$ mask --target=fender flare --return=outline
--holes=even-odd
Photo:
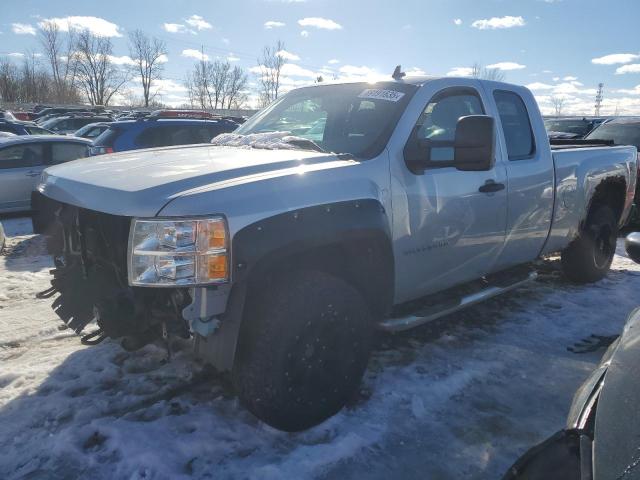
[[[370,307],[373,318],[382,317],[392,307],[394,295],[394,263],[389,219],[384,208],[377,199],[362,199],[320,205],[293,210],[260,220],[239,230],[232,239],[232,261],[231,270],[232,286],[225,313],[220,316],[220,329],[208,337],[196,336],[196,349],[199,355],[212,364],[219,370],[227,371],[232,369],[242,321],[245,300],[250,297],[252,288],[260,288],[261,282],[268,281],[269,275],[287,268],[318,268],[341,276],[351,283],[362,293]]]

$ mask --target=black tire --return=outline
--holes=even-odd
[[[585,227],[578,237],[562,252],[561,260],[564,273],[570,280],[580,283],[589,283],[597,281],[605,277],[609,270],[615,253],[618,234],[617,218],[612,208],[606,205],[596,205],[590,210]]]
[[[233,374],[234,386],[242,404],[257,417],[274,428],[286,431],[300,431],[319,424],[339,411],[358,389],[370,356],[373,334],[373,326],[369,309],[359,292],[342,279],[320,271],[301,270],[284,275],[266,287],[262,293],[250,299],[244,317]]]

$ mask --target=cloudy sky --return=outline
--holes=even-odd
[[[128,63],[127,32],[138,28],[165,41],[168,49],[164,80],[160,85],[163,101],[178,105],[184,98],[183,78],[203,52],[210,59],[226,59],[249,70],[254,69],[263,46],[283,39],[286,46],[285,84],[289,87],[309,83],[319,74],[327,78],[376,78],[390,73],[398,63],[410,72],[437,75],[467,75],[474,62],[504,71],[507,81],[529,86],[537,97],[544,112],[552,113],[551,97],[564,98],[564,113],[592,114],[597,83],[605,83],[605,99],[603,113],[640,114],[640,37],[637,32],[640,15],[640,2],[636,0],[400,0],[233,0],[154,0],[92,0],[74,1],[2,0],[2,14],[0,18],[0,54],[20,61],[20,54],[38,51],[38,24],[47,19],[53,19],[63,27],[89,28],[97,34],[112,37],[117,62]]]

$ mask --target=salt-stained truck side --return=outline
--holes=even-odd
[[[211,145],[156,149],[103,156],[46,169],[34,201],[41,213],[35,218],[36,230],[48,233],[48,244],[56,262],[51,288],[40,296],[55,296],[54,310],[77,333],[95,319],[99,330],[85,337],[85,342],[122,337],[125,348],[136,348],[163,335],[193,336],[198,354],[219,369],[229,371],[242,403],[266,423],[285,430],[299,430],[317,424],[338,411],[356,390],[368,363],[374,327],[392,331],[407,329],[511,289],[536,276],[529,265],[543,255],[560,251],[566,275],[579,282],[595,281],[607,274],[614,254],[618,229],[628,218],[636,182],[636,148],[572,145],[551,149],[537,104],[528,89],[502,83],[461,78],[403,78],[398,74],[392,82],[321,85],[294,90],[251,118],[237,132],[216,138]]]

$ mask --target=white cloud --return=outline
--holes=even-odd
[[[33,26],[29,24],[17,23],[12,23],[12,29],[13,33],[20,35],[28,34],[31,35],[36,35],[36,31],[34,27]]]
[[[498,63],[489,65],[485,68],[490,69],[495,69],[505,71],[518,70],[526,68],[526,65],[519,64],[515,62],[500,62]]]
[[[287,63],[282,66],[281,73],[282,75],[287,76],[314,78],[318,76],[316,72],[303,68],[295,64]]]
[[[183,33],[187,31],[186,27],[182,24],[172,23],[164,23],[163,26],[164,30],[170,33]]]
[[[267,29],[280,28],[285,26],[286,24],[283,22],[271,20],[264,22],[264,28]]]
[[[331,65],[332,65],[340,63],[340,60],[336,59],[329,59],[327,63]]]
[[[203,17],[198,15],[193,15],[185,20],[186,23],[195,28],[199,31],[203,30],[212,29],[212,25],[209,22],[205,21]]]
[[[365,66],[345,65],[339,68],[339,72],[347,75],[368,76],[376,74],[377,72],[369,67]]]
[[[612,54],[592,59],[591,61],[593,64],[604,65],[625,64],[640,59],[640,55],[627,53],[621,54]]]
[[[307,37],[309,36],[309,32],[305,30],[302,30],[300,33],[301,36],[306,38]]]
[[[182,51],[181,55],[185,57],[192,58],[199,60],[209,60],[209,56],[208,55],[203,53],[199,50],[193,49],[186,49]]]
[[[69,16],[67,17],[57,17],[46,19],[38,23],[41,28],[48,23],[53,23],[63,32],[67,32],[70,30],[88,30],[95,35],[103,37],[122,37],[119,26],[102,18],[91,16]]]
[[[634,73],[640,73],[640,64],[631,64],[629,65],[625,65],[617,68],[615,73],[619,75],[621,74]]]
[[[472,27],[482,30],[493,29],[503,29],[517,27],[521,27],[527,24],[522,16],[505,16],[503,17],[493,17],[489,19],[481,19],[477,20],[472,23]]]
[[[23,58],[25,55],[22,53],[16,52],[12,52],[14,53],[8,53],[7,55],[11,57],[18,58]]]
[[[427,72],[422,69],[418,67],[413,67],[409,69],[405,71],[405,72],[408,77],[413,76],[426,76]]]
[[[457,18],[453,20],[453,23],[457,26],[461,26],[463,23],[463,21],[459,18]]]
[[[633,89],[620,89],[615,92],[619,93],[633,95],[640,95],[640,85],[636,85]]]
[[[307,17],[302,19],[298,20],[298,24],[303,27],[315,27],[313,28],[332,30],[342,29],[342,26],[333,20],[320,17]]]
[[[113,64],[120,65],[135,65],[136,62],[130,57],[125,55],[123,56],[115,56],[111,55],[110,57],[109,55],[109,59]]]
[[[293,53],[289,52],[285,50],[281,50],[277,52],[276,51],[276,55],[287,61],[296,61],[301,60],[299,56]]]
[[[236,62],[240,61],[240,58],[236,56],[232,53],[226,57],[226,58],[228,62]]]
[[[159,56],[157,60],[157,63],[167,63],[169,60],[168,56],[165,54],[163,54]]]
[[[573,76],[565,76],[563,79],[563,81],[573,82],[577,81],[577,77]]]
[[[473,68],[471,67],[455,67],[446,74],[447,76],[456,77],[468,77],[472,75],[473,73]]]
[[[552,85],[540,82],[535,82],[530,84],[526,85],[527,88],[533,91],[534,90],[551,90],[555,87]]]

